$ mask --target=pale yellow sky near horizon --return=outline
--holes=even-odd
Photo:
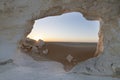
[[[80,40],[76,39],[76,40],[73,38],[69,39],[69,41],[63,38],[56,37],[52,36],[50,36],[44,33],[39,33],[35,32],[28,36],[28,37],[36,40],[37,42],[40,38],[41,39],[47,42],[89,42],[87,41],[92,42],[97,42],[98,40],[99,39],[95,37],[93,38],[88,37],[86,38],[87,37],[83,38],[79,39]]]

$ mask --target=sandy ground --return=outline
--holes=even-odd
[[[57,61],[63,64],[66,71],[70,70],[70,69],[78,63],[80,62],[88,59],[94,57],[94,54],[96,50],[97,43],[71,43],[63,42],[65,43],[61,42],[46,42],[47,47],[49,51],[47,56],[46,56],[47,58],[52,60]],[[65,58],[69,55],[73,56],[73,61],[70,62]]]
[[[33,57],[33,59],[37,60],[38,61],[42,61],[40,60],[46,61],[44,60],[48,61],[52,60],[50,61],[56,61],[62,63],[64,65],[64,69],[67,71],[69,71],[71,69],[80,62],[83,61],[84,61],[90,58],[94,57],[94,54],[96,50],[97,43],[79,43],[63,42],[46,42],[46,46],[48,50],[48,54],[46,55],[41,55],[33,53],[29,53],[29,55]],[[65,58],[69,55],[71,55],[73,58],[71,62],[70,62]]]

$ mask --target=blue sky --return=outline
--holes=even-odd
[[[55,41],[72,42],[96,42],[98,41],[98,37],[99,25],[100,27],[99,21],[91,21],[87,20],[83,17],[81,13],[77,12],[72,12],[70,13],[66,13],[59,16],[52,16],[40,19],[35,21],[35,23],[33,27],[34,27],[32,31],[28,36],[29,37],[33,39],[39,40],[37,39],[43,39],[45,41]]]

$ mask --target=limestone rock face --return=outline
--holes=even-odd
[[[26,37],[30,32],[33,26],[34,22],[34,20],[42,18],[47,16],[58,15],[68,12],[70,12],[75,11],[80,12],[89,20],[99,20],[100,22],[99,40],[99,43],[97,48],[96,55],[102,53],[98,57],[91,59],[82,63],[75,67],[72,71],[80,72],[95,73],[106,75],[107,74],[113,74],[115,73],[112,68],[113,65],[116,65],[116,70],[120,67],[118,67],[120,64],[120,0],[73,0],[0,0],[0,60],[2,61],[10,59],[12,59],[15,61],[16,61],[16,57],[19,51],[19,48],[18,48],[20,41]],[[115,72],[119,73],[118,71]]]
[[[40,55],[44,54],[45,55],[46,54],[47,56],[48,50],[46,46],[46,45],[43,40],[36,41],[32,39],[28,38],[23,39],[25,40],[21,40],[21,42],[19,46],[19,48],[21,51],[22,52],[30,55],[31,54],[36,54]]]

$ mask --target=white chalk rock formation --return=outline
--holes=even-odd
[[[39,41],[35,41],[35,40],[29,38],[25,38],[25,39],[21,41],[21,43],[19,47],[20,48],[22,52],[29,54],[31,53],[36,54],[44,54],[44,55],[48,54],[48,50],[43,40],[40,39]]]
[[[39,52],[37,47],[36,46],[32,46],[31,52],[34,53],[38,53]]]
[[[48,49],[44,49],[46,50],[43,50],[43,54],[46,55],[48,54]]]
[[[20,59],[18,54],[19,49],[18,47],[20,43],[20,41],[26,37],[30,32],[33,26],[35,20],[38,19],[45,17],[55,15],[59,15],[67,12],[78,11],[76,12],[81,12],[86,19],[91,20],[99,20],[100,22],[99,40],[99,43],[97,48],[96,55],[99,54],[100,54],[98,57],[88,60],[80,64],[73,69],[73,73],[74,71],[79,72],[86,72],[105,75],[116,73],[116,72],[119,73],[118,71],[114,72],[112,68],[112,66],[114,63],[118,69],[117,65],[120,65],[120,0],[73,0],[0,0],[0,61],[4,61],[10,59],[12,59],[17,62],[18,61],[20,61],[16,59]]]
[[[36,44],[36,46],[39,46],[37,47],[42,48],[45,44],[43,40],[39,39]]]

